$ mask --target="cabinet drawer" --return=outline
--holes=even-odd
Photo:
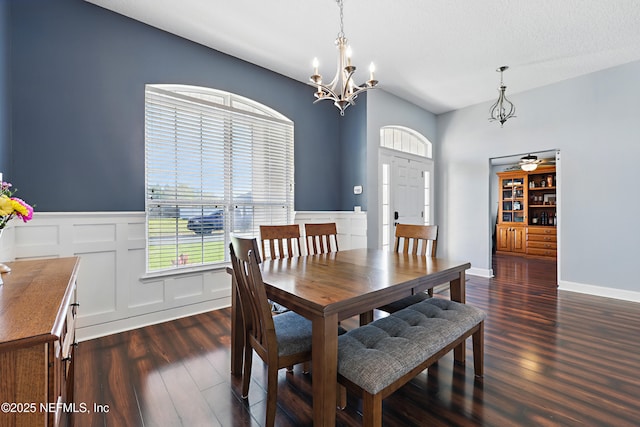
[[[527,230],[527,234],[532,235],[551,235],[555,236],[557,233],[557,229],[554,227],[528,227]]]
[[[555,235],[551,235],[531,234],[527,234],[527,241],[549,242],[556,242],[557,240],[557,236]]]
[[[527,254],[537,256],[552,257],[556,257],[557,253],[558,252],[554,249],[548,249],[532,248],[528,248],[527,250]]]
[[[554,242],[546,242],[532,241],[528,241],[527,244],[527,248],[552,249],[555,250],[557,249],[557,244]]]

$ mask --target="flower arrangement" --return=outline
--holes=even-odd
[[[17,216],[19,218],[26,222],[32,219],[33,215],[33,207],[25,202],[21,199],[13,196],[16,191],[12,190],[12,183],[2,181],[0,173],[0,230],[4,229],[9,220]]]

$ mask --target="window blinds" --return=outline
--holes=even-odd
[[[204,98],[174,92],[147,85],[145,100],[145,130],[147,249],[148,271],[152,271],[204,264],[227,262],[229,237],[231,233],[249,237],[258,236],[258,225],[292,223],[293,217],[293,124],[284,118],[267,116],[256,103],[254,111],[245,107],[241,110],[211,101],[212,99],[233,101],[233,95]]]

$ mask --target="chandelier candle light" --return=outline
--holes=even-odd
[[[340,111],[340,115],[344,117],[344,110],[350,105],[355,105],[355,99],[360,93],[373,88],[379,83],[374,78],[374,74],[375,68],[372,62],[369,69],[370,73],[369,80],[358,87],[353,81],[353,75],[356,71],[356,67],[352,65],[351,60],[352,52],[344,33],[343,28],[343,0],[336,0],[340,10],[340,31],[336,39],[335,43],[339,51],[337,69],[336,75],[328,85],[322,84],[322,77],[319,73],[318,68],[319,64],[317,58],[314,58],[313,63],[314,73],[310,78],[311,82],[318,87],[314,95],[317,98],[314,103],[324,100],[331,100]]]
[[[506,87],[503,83],[503,72],[509,68],[508,66],[502,66],[495,70],[500,73],[500,84],[498,100],[490,107],[490,121],[499,121],[502,127],[505,122],[510,118],[515,117],[515,106],[505,96]]]

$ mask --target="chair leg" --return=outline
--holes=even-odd
[[[339,384],[337,386],[337,395],[336,393],[337,400],[336,405],[337,403],[337,407],[339,410],[343,410],[346,408],[347,404],[347,396],[346,387],[343,386]]]
[[[253,349],[249,343],[245,343],[244,354],[244,365],[242,379],[242,398],[245,399],[248,397],[249,388],[251,376],[252,365],[252,361]]]
[[[269,364],[267,368],[267,399],[266,416],[265,427],[273,427],[275,422],[275,418],[277,406],[277,398],[278,376],[278,370],[273,364]]]
[[[369,310],[369,311],[360,314],[359,318],[360,322],[360,326],[363,326],[368,324],[372,322],[373,320],[373,310]]]

